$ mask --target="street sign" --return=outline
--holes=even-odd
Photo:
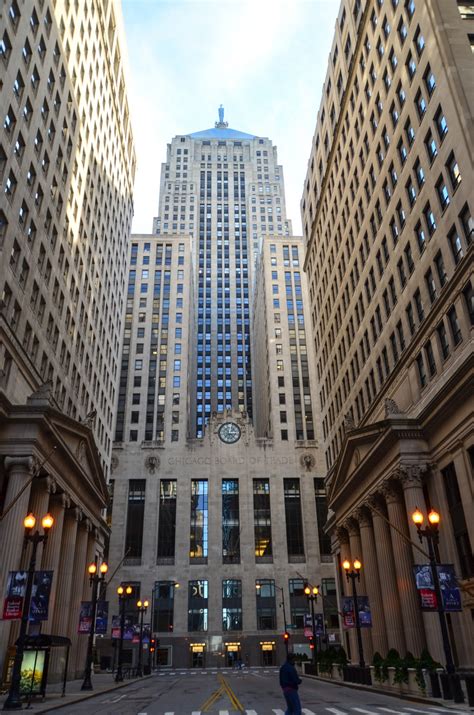
[[[294,624],[287,624],[286,627],[288,629],[297,629],[297,626]]]
[[[308,638],[312,638],[313,636],[312,629],[310,628],[305,628],[304,631],[304,636]]]

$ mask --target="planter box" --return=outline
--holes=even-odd
[[[342,669],[339,668],[341,667],[333,663],[331,673],[331,678],[334,680],[338,681],[342,681]]]

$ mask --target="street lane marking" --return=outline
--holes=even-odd
[[[397,715],[403,715],[403,712],[398,710],[394,710],[392,709],[379,706],[378,705],[377,709],[380,710]]]
[[[284,711],[280,709],[273,709],[272,712],[276,714],[274,715],[284,715]]]
[[[352,707],[351,710],[354,710],[358,712],[364,713],[364,715],[375,715],[377,714],[373,711],[360,708]]]
[[[246,710],[246,715],[257,715],[257,712],[254,710]]]
[[[219,715],[229,715],[229,711],[227,710],[220,710],[219,713]]]
[[[201,711],[194,711],[190,714],[193,715],[201,715]]]
[[[303,708],[302,711],[303,714],[306,715],[317,715],[314,712],[308,709]]]
[[[338,709],[334,708],[325,708],[330,712],[331,712],[335,715],[347,715],[347,713]]]

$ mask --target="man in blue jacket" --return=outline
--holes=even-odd
[[[285,663],[281,666],[279,675],[280,679],[280,683],[285,699],[287,706],[285,715],[301,715],[301,705],[298,690],[298,685],[302,682],[297,673],[294,663],[295,658],[294,653],[288,653]]]

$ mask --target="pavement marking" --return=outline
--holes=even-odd
[[[317,715],[314,712],[308,709],[303,708],[302,711],[303,714],[306,715]]]
[[[374,711],[363,709],[361,708],[351,707],[351,711],[352,710],[363,713],[365,715],[376,715],[376,713],[374,713]]]
[[[201,715],[201,711],[194,711],[190,714],[193,715]]]
[[[220,710],[219,713],[219,715],[229,715],[229,711],[227,710]]]
[[[338,709],[334,708],[326,708],[326,710],[327,710],[335,715],[347,715],[347,713]]]
[[[379,706],[377,706],[377,709],[380,710],[397,715],[403,715],[402,711],[392,709]]]
[[[273,709],[272,712],[276,714],[274,715],[284,715],[284,711],[280,709]]]
[[[246,710],[246,715],[257,715],[257,712],[254,710]]]

